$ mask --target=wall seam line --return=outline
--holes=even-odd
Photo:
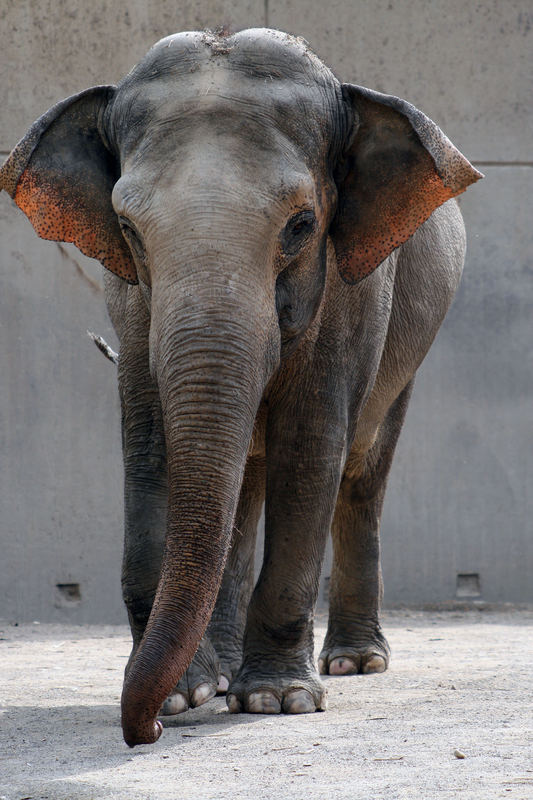
[[[533,167],[533,162],[529,161],[494,161],[472,160],[472,164],[475,166],[494,167]]]

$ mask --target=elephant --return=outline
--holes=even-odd
[[[307,713],[326,708],[325,675],[380,673],[387,668],[390,651],[379,622],[382,593],[379,530],[385,486],[417,370],[430,347],[457,288],[465,257],[465,230],[455,197],[482,176],[429,118],[407,101],[338,80],[302,38],[259,27],[237,32],[183,32],[161,39],[118,85],[96,86],[59,102],[33,124],[2,166],[0,184],[29,218],[39,237],[71,243],[103,264],[106,302],[120,342],[118,370],[125,479],[125,538],[121,586],[134,641],[122,692],[122,729],[127,745],[156,742],[163,728],[158,716],[180,712],[225,692],[230,713]],[[313,653],[313,620],[325,543],[331,531],[333,542],[328,628],[317,668]],[[256,530],[264,503],[265,541],[262,568],[254,587],[253,567]]]

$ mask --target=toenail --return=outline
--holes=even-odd
[[[163,704],[160,711],[161,715],[166,716],[178,714],[182,713],[189,708],[187,701],[183,695],[179,693],[177,693],[168,697]]]
[[[226,693],[229,686],[229,680],[223,675],[221,675],[218,682],[217,689],[217,694],[224,694]]]
[[[196,707],[201,705],[214,696],[215,690],[208,683],[203,683],[196,688],[193,693],[192,698],[192,705]]]
[[[386,664],[385,660],[381,655],[373,654],[370,658],[363,663],[362,672],[366,674],[371,673],[383,673],[386,669]]]
[[[329,675],[347,675],[357,672],[357,666],[351,658],[344,657],[340,657],[332,660],[329,665]]]
[[[283,700],[283,711],[289,714],[310,713],[315,711],[316,709],[315,703],[311,695],[307,690],[301,689],[297,689],[288,693]]]
[[[269,691],[263,691],[259,692],[254,692],[249,695],[247,704],[247,708],[250,713],[275,714],[279,714],[281,711],[281,704],[277,698]]]
[[[226,697],[226,701],[228,709],[230,713],[239,713],[241,710],[241,704],[237,698],[234,694],[228,694]]]

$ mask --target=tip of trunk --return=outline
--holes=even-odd
[[[137,745],[155,743],[159,738],[163,730],[162,724],[157,718],[153,718],[149,715],[132,718],[125,708],[123,703],[122,714],[122,725],[124,741],[131,748]]]
[[[186,620],[185,632],[181,632],[175,615],[168,612],[164,607],[159,607],[156,615],[150,619],[142,641],[124,681],[121,702],[121,717],[124,740],[131,747],[141,744],[152,744],[160,737],[163,727],[157,717],[164,701],[172,691],[192,660],[210,616],[204,612],[200,625],[194,625],[194,620]]]

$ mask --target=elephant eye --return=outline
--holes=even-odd
[[[141,236],[131,222],[123,217],[119,217],[119,222],[122,233],[131,251],[137,268],[138,276],[144,283],[150,285],[150,281],[146,263],[146,255]]]
[[[315,213],[311,210],[306,210],[293,215],[285,227],[281,236],[281,244],[286,255],[295,255],[301,248],[315,228],[316,220]]]

